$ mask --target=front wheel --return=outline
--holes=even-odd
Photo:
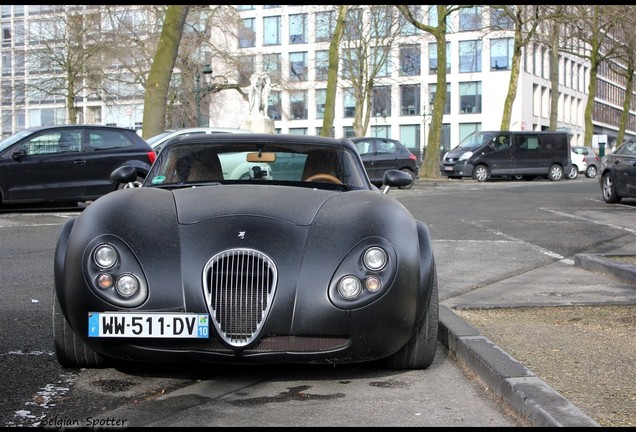
[[[438,343],[439,309],[438,286],[435,264],[433,263],[431,282],[431,295],[428,308],[426,312],[426,316],[416,330],[405,346],[396,353],[384,360],[384,365],[389,368],[394,369],[426,369],[433,363]]]
[[[488,168],[484,165],[481,164],[474,167],[472,178],[480,182],[483,182],[487,180],[489,176],[489,173]]]
[[[557,181],[561,180],[564,176],[564,172],[563,167],[557,164],[553,164],[549,169],[548,178],[551,181]]]
[[[53,326],[53,335],[55,351],[58,362],[65,368],[101,368],[107,366],[106,358],[102,356],[86,345],[70,326],[62,312],[56,292],[54,289],[53,298],[53,312],[52,316]]]
[[[602,194],[603,198],[606,203],[617,203],[621,201],[621,197],[617,194],[613,180],[610,173],[606,173],[602,179]]]

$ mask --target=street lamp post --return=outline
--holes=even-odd
[[[197,70],[195,73],[195,93],[196,115],[196,125],[198,128],[201,124],[201,110],[200,105],[202,97],[201,92],[209,93],[212,89],[212,86],[208,82],[209,78],[213,72],[211,67],[209,64],[205,64],[202,70],[204,77],[205,88],[201,88],[201,73]]]

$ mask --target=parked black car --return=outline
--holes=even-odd
[[[616,203],[620,202],[622,198],[636,198],[636,140],[632,139],[625,142],[616,148],[613,153],[606,155],[601,159],[600,178],[600,185],[604,201],[608,203]]]
[[[377,187],[381,187],[383,183],[383,176],[386,171],[390,169],[397,169],[409,174],[413,180],[417,179],[419,175],[419,168],[420,164],[415,155],[403,144],[399,140],[377,137],[361,137],[351,139],[356,145],[360,154],[366,171],[372,183]],[[408,189],[412,187],[413,183],[402,188]]]
[[[132,129],[111,126],[89,125],[62,125],[57,126],[29,128],[16,133],[0,141],[0,204],[51,202],[63,202],[74,203],[92,200],[117,189],[118,185],[110,179],[111,172],[118,167],[124,165],[133,165],[137,171],[138,181],[143,181],[157,153]]]

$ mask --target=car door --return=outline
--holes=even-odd
[[[368,139],[360,139],[355,141],[357,148],[362,160],[366,171],[368,176],[371,181],[378,181],[376,167],[374,163],[375,159],[376,149],[375,140],[370,138]]]
[[[5,174],[5,201],[30,201],[74,199],[83,195],[86,188],[86,184],[83,178],[86,172],[86,166],[81,157],[80,131],[54,129],[33,134],[12,146],[4,152],[1,159],[2,169]]]
[[[373,162],[374,170],[374,175],[381,180],[385,172],[390,169],[399,169],[399,152],[398,145],[392,139],[376,138],[375,141],[376,150]]]
[[[83,137],[84,145],[84,155],[87,162],[89,171],[86,175],[85,180],[87,184],[87,195],[93,197],[98,197],[115,190],[116,186],[110,179],[111,172],[132,158],[138,156],[138,152],[135,148],[134,143],[127,137],[123,131],[96,128],[94,129],[86,129]]]
[[[544,163],[542,160],[542,151],[540,145],[540,141],[538,136],[533,134],[515,134],[514,137],[513,149],[514,153],[514,170],[515,174],[537,174],[543,171],[542,166]],[[545,168],[546,174],[549,168]]]
[[[487,161],[490,168],[490,173],[495,176],[500,175],[508,175],[512,174],[515,167],[513,144],[509,133],[499,133],[493,137],[484,149],[484,154],[483,158]]]

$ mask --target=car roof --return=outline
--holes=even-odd
[[[122,130],[131,131],[135,130],[133,128],[117,126],[112,125],[90,124],[65,124],[63,125],[56,125],[40,126],[36,126],[24,129],[24,130],[36,132],[41,130],[58,129],[93,129],[97,128],[102,129]]]
[[[356,152],[357,148],[350,138],[336,138],[308,135],[284,134],[262,133],[251,133],[248,140],[253,143],[263,142],[266,143],[276,143],[287,144],[291,143],[312,145],[310,144],[316,144],[341,147],[347,147]],[[207,134],[203,135],[199,134],[172,138],[165,146],[186,143],[224,142],[228,143],[245,141],[246,137],[241,134]]]

